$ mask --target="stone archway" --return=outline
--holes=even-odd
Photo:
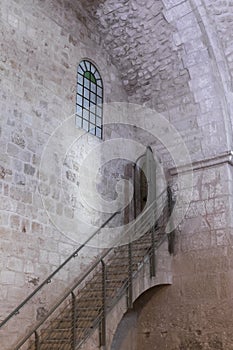
[[[111,348],[111,350],[135,350],[137,349],[136,340],[136,335],[137,317],[137,313],[134,309],[129,311],[123,316],[123,317],[119,324],[116,332],[114,336]]]
[[[120,322],[114,335],[111,347],[111,350],[140,350],[140,344],[138,344],[138,317],[140,314],[141,308],[150,303],[151,296],[156,297],[156,293],[160,292],[163,293],[166,286],[156,286],[146,291],[141,295],[138,298],[134,303],[133,309],[126,312],[122,318]],[[146,330],[142,330],[143,335],[146,339],[150,337],[150,331],[145,329]]]

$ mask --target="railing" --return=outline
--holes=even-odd
[[[142,265],[146,256],[150,258],[150,276],[156,276],[156,250],[167,238],[166,234],[161,234],[161,228],[164,228],[172,210],[172,201],[170,189],[167,188],[147,207],[142,212],[120,237],[116,239],[111,248],[105,249],[88,270],[66,290],[62,294],[54,304],[54,297],[53,302],[48,306],[48,310],[44,310],[44,315],[30,331],[24,330],[28,332],[13,350],[23,349],[25,345],[31,350],[50,350],[58,348],[62,349],[62,341],[65,349],[77,349],[95,328],[99,325],[100,345],[106,345],[106,314],[121,296],[126,292],[128,308],[132,307],[133,293],[132,287],[133,279],[138,271],[138,267]],[[9,322],[19,316],[23,308],[30,308],[32,304],[36,305],[43,296],[43,291],[47,296],[51,291],[44,291],[45,287],[55,285],[54,289],[59,289],[57,281],[62,280],[62,273],[72,270],[74,260],[87,246],[115,216],[122,211],[118,211],[109,217],[107,221],[98,229],[77,249],[51,274],[17,307],[0,323],[0,331],[7,326]],[[96,311],[96,306],[90,304],[84,307],[86,300],[83,296],[83,290],[86,297],[90,296],[91,300],[100,301]],[[121,279],[116,278],[118,271],[113,270],[119,266],[119,259],[123,264]],[[57,339],[59,324],[63,324],[68,318],[71,324],[61,329]],[[159,212],[163,213],[157,221],[153,220]],[[145,248],[140,251],[140,244]],[[88,318],[90,325],[85,323]],[[169,250],[171,245],[169,236]],[[81,317],[83,311],[85,317]],[[142,232],[145,233],[142,238]],[[96,290],[96,294],[92,291]]]
[[[0,324],[0,328],[2,328],[13,316],[18,315],[23,306],[27,304],[29,300],[30,300],[46,285],[50,283],[51,283],[53,276],[54,278],[62,268],[69,263],[70,260],[78,256],[78,253],[96,236],[101,230],[103,228],[118,214],[121,212],[117,211],[112,215],[110,217],[107,221],[90,236],[81,246],[77,249],[51,274],[28,296],[25,300],[8,315]]]
[[[37,324],[26,335],[17,345],[14,350],[22,349],[23,344],[27,344],[29,350],[60,349],[67,349],[67,343],[71,349],[77,349],[86,339],[93,330],[99,326],[100,341],[100,345],[105,345],[106,339],[106,314],[113,306],[122,294],[126,292],[128,308],[132,307],[132,302],[133,290],[132,292],[133,279],[138,270],[139,265],[142,265],[146,255],[150,260],[150,270],[151,276],[155,276],[156,270],[156,259],[155,252],[158,247],[167,237],[160,229],[164,227],[170,214],[171,205],[168,203],[169,197],[165,189],[156,200],[139,215],[134,222],[124,233],[120,238],[115,241],[112,248],[107,249],[78,281],[73,284]],[[69,261],[75,257],[100,231],[105,226],[119,213],[117,212],[112,215],[99,229],[60,266],[1,323],[0,327],[2,327],[14,316],[46,285],[52,281],[52,278],[67,265]],[[155,216],[159,210],[162,214],[155,224],[151,219]],[[142,238],[140,232],[146,232]],[[129,244],[123,244],[126,240]],[[119,272],[123,273],[119,278]],[[63,328],[58,325],[64,324]],[[86,304],[89,299],[89,304]]]

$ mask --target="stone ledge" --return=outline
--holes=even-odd
[[[195,161],[191,164],[187,164],[179,167],[177,169],[176,167],[169,169],[169,175],[174,176],[181,173],[186,173],[192,171],[196,171],[201,169],[205,169],[218,165],[225,164],[229,164],[233,167],[233,150],[217,155],[214,157],[209,158],[197,161]]]

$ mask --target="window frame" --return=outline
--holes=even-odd
[[[98,137],[99,139],[103,139],[103,95],[104,97],[103,81],[100,74],[98,69],[94,63],[88,59],[83,59],[78,66],[77,72],[76,93],[76,126],[88,132],[94,136]]]

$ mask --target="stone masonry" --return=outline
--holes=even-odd
[[[72,216],[73,187],[79,180],[75,178],[78,168],[80,159],[94,143],[98,144],[98,140],[91,136],[82,141],[83,145],[76,154],[75,148],[71,148],[64,161],[61,187],[56,167],[49,175],[39,171],[41,160],[46,144],[57,127],[68,117],[75,113],[77,66],[83,57],[92,57],[98,66],[104,82],[106,101],[124,101],[127,97],[117,71],[106,52],[98,44],[100,40],[94,24],[92,31],[86,28],[85,11],[77,8],[71,3],[67,2],[15,1],[1,1],[1,50],[0,65],[1,77],[0,186],[0,237],[1,241],[0,280],[1,320],[31,292],[75,250],[78,243],[70,239],[51,222],[45,210],[48,206],[62,220],[69,220]],[[29,308],[22,311],[18,321],[14,321],[1,332],[1,349],[10,348],[20,336],[24,335],[27,327],[40,318],[48,307],[51,298],[53,303],[56,293],[60,294],[99,251],[91,247],[88,253],[84,252],[80,259],[81,265],[71,265],[57,280],[53,289],[54,295],[41,293]],[[58,151],[62,140],[57,139],[57,149]],[[46,204],[41,202],[41,195],[45,198]],[[25,326],[20,327],[23,317]],[[73,127],[75,130],[75,121],[73,117]],[[24,313],[28,313],[27,321]],[[61,197],[63,192],[65,199]]]
[[[105,102],[129,102],[152,108],[161,113],[173,125],[183,138],[189,151],[193,163],[177,170],[166,147],[139,130],[115,128],[106,138],[122,135],[139,141],[145,145],[152,143],[153,151],[160,157],[175,197],[180,190],[190,205],[176,231],[176,244],[172,263],[173,285],[165,287],[155,287],[136,300],[132,317],[123,318],[122,324],[128,324],[129,332],[120,324],[113,339],[122,339],[124,350],[164,349],[173,350],[201,349],[206,350],[233,350],[232,327],[232,282],[233,276],[232,225],[232,175],[232,110],[233,34],[232,30],[233,2],[214,0],[106,0],[76,1],[2,0],[0,12],[1,40],[0,65],[1,92],[0,159],[0,321],[75,249],[76,242],[70,239],[53,224],[45,209],[47,208],[62,221],[69,222],[73,217],[73,208],[96,222],[93,212],[80,207],[74,195],[79,179],[79,165],[90,149],[101,142],[90,135],[84,136],[81,130],[76,130],[82,143],[72,145],[62,163],[52,169],[49,175],[40,171],[40,165],[47,142],[65,119],[75,113],[76,85],[76,70],[81,58],[89,58],[97,65],[103,78]],[[9,339],[14,343],[31,325],[30,315],[39,319],[54,300],[45,290],[17,321],[0,333],[2,350],[12,349]],[[89,248],[81,257],[81,265],[72,264],[56,282],[56,290],[59,295],[98,253],[99,249]],[[103,170],[105,183],[110,187],[123,175],[122,163],[116,162],[119,171],[111,171],[114,180]],[[192,199],[185,196],[189,189],[185,186],[185,177],[193,171]],[[69,135],[63,139],[56,137],[58,151],[69,139]],[[182,177],[184,186],[177,187],[177,173]],[[59,181],[59,166],[62,166],[62,187]],[[156,114],[150,121],[156,127]],[[108,196],[106,189],[101,187],[102,195]],[[25,325],[24,330],[19,328],[22,321]],[[52,158],[56,165],[56,151]],[[41,193],[46,204],[41,203]],[[111,189],[110,197],[116,193]]]

